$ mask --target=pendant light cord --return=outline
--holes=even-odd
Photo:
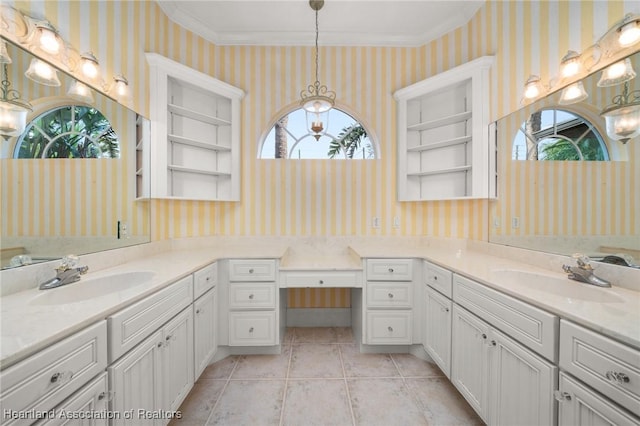
[[[318,69],[319,67],[319,63],[318,56],[319,58],[318,40],[319,29],[318,20],[318,9],[316,9],[315,12],[315,28],[316,32],[315,37],[315,72],[316,82],[319,82],[319,73]]]

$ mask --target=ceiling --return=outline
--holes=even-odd
[[[324,6],[319,12],[319,45],[330,46],[420,46],[466,23],[484,3],[484,0],[326,0]],[[282,1],[256,0],[156,0],[171,20],[218,45],[313,45],[315,41],[315,13],[306,0],[286,0]]]

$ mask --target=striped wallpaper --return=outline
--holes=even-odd
[[[483,55],[496,55],[497,64],[492,73],[491,117],[498,118],[518,109],[521,90],[528,75],[534,73],[547,80],[556,74],[560,59],[569,48],[579,51],[590,45],[614,22],[639,5],[634,1],[488,1],[467,24],[423,46],[414,48],[366,47],[320,47],[320,80],[337,92],[339,107],[351,113],[371,129],[380,147],[380,159],[372,161],[258,160],[257,154],[261,139],[279,113],[297,103],[299,91],[311,82],[313,47],[278,47],[216,46],[170,21],[155,3],[148,1],[72,2],[61,1],[27,2],[16,1],[16,7],[46,16],[59,28],[63,36],[81,51],[93,50],[102,61],[103,68],[113,73],[121,70],[129,79],[134,90],[133,108],[148,116],[148,90],[143,52],[156,52],[239,87],[247,93],[242,103],[242,197],[239,203],[155,200],[150,205],[152,216],[151,236],[154,241],[177,237],[216,235],[385,235],[416,235],[447,236],[485,240],[489,238],[489,202],[485,200],[397,203],[396,198],[396,112],[392,94],[396,90]],[[490,203],[507,210],[517,201],[512,195],[517,189],[501,187],[502,200]],[[311,306],[323,297],[304,301],[301,295],[289,295],[299,303]],[[375,216],[382,218],[380,229],[371,228],[371,219]],[[343,306],[344,298],[330,301],[330,306]],[[400,228],[392,227],[394,215],[400,217]],[[611,175],[617,175],[616,164],[611,164]]]

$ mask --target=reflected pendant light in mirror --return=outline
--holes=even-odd
[[[629,82],[624,82],[623,92],[612,99],[612,103],[600,113],[605,119],[606,125],[606,129],[608,136],[625,144],[630,139],[640,135],[640,91],[629,91]]]
[[[22,99],[20,92],[11,88],[11,84],[8,75],[8,64],[6,61],[2,64],[3,74],[0,103],[0,134],[6,138],[21,135],[26,127],[26,119],[29,112],[33,110],[30,103]]]

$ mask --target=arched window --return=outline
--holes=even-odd
[[[326,132],[317,138],[307,126],[306,112],[302,109],[297,109],[278,119],[265,138],[259,151],[259,158],[324,159],[375,159],[377,155],[376,148],[370,139],[368,130],[355,118],[341,110],[334,108],[329,111],[328,121],[324,124]]]
[[[524,160],[597,161],[604,161],[609,160],[609,155],[603,138],[595,126],[585,118],[573,112],[559,109],[542,109],[532,114],[527,121],[522,123],[513,141],[512,160]]]
[[[119,158],[119,143],[118,136],[112,127],[108,119],[99,111],[91,107],[76,105],[65,105],[48,110],[31,121],[17,142],[14,153],[14,158]]]

